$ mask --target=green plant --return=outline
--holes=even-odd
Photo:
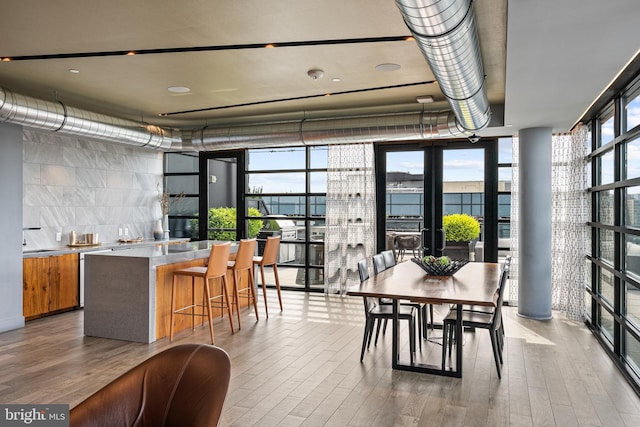
[[[221,240],[225,241],[232,240],[237,240],[236,233],[236,207],[221,207],[219,208],[210,208],[208,214],[208,234],[207,238],[210,240]],[[263,221],[259,219],[248,219],[248,238],[253,238],[257,236],[263,225]],[[259,210],[255,208],[248,208],[248,215],[256,217],[260,216]],[[198,226],[198,220],[194,218],[191,222],[191,227],[197,234]]]
[[[470,215],[464,214],[451,214],[443,217],[443,227],[447,241],[460,242],[470,241],[478,238],[480,234],[480,225],[478,221]]]

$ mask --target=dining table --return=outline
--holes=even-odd
[[[499,263],[481,262],[469,262],[451,276],[434,276],[427,274],[423,268],[414,262],[406,261],[391,267],[348,289],[347,295],[377,298],[392,299],[392,369],[462,378],[462,340],[458,339],[456,344],[455,366],[425,364],[417,361],[409,362],[401,360],[398,313],[399,301],[406,300],[422,303],[455,305],[457,311],[456,336],[462,337],[463,328],[462,319],[462,306],[468,305],[496,307],[496,294],[501,269]]]

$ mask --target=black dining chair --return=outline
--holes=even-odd
[[[396,259],[393,250],[386,250],[381,252],[381,254],[384,260],[385,266],[387,269],[392,267],[396,265]]]
[[[363,297],[365,312],[365,327],[362,345],[361,356],[360,361],[363,361],[365,350],[370,347],[375,322],[380,322],[383,320],[389,320],[393,318],[392,305],[378,305],[375,298]],[[410,346],[410,362],[413,363],[415,348],[415,308],[407,306],[399,306],[398,318],[401,320],[407,320],[409,324]],[[358,261],[358,269],[361,283],[369,278],[367,262],[364,258],[363,260]]]
[[[505,266],[502,271],[500,276],[498,288],[496,292],[497,296],[496,308],[491,313],[487,313],[474,311],[462,311],[462,321],[463,327],[486,329],[489,331],[497,373],[499,378],[501,378],[501,366],[503,362],[502,350],[504,345],[502,336],[503,332],[502,315],[502,307],[504,300],[504,293],[506,281],[509,273],[509,267]],[[451,356],[452,345],[457,317],[457,311],[452,308],[443,320],[442,370],[445,370],[445,363],[447,348]],[[455,337],[456,341],[456,345],[461,345],[462,337]]]
[[[381,254],[374,254],[372,258],[374,270],[374,274],[377,274],[383,271],[387,268],[383,254],[379,253]]]
[[[396,265],[395,257],[392,250],[387,250],[373,256],[374,273],[377,274]],[[423,338],[426,339],[428,332],[428,327],[427,304],[421,303],[401,302],[401,305],[406,305],[414,307],[418,310],[418,322],[420,326],[418,338],[421,340]],[[382,305],[391,304],[391,300],[387,299],[380,299],[379,302]],[[429,304],[431,318],[433,323],[433,306]],[[385,320],[383,327],[383,335],[386,331],[387,322]],[[376,341],[380,327],[378,323],[378,330],[376,333]],[[420,341],[420,349],[421,347],[421,341]]]
[[[495,309],[491,307],[472,305],[463,305],[463,311],[475,312],[486,313],[492,314]],[[505,259],[501,267],[501,271],[504,271],[505,269],[510,270],[512,256],[508,255]],[[500,336],[499,334],[501,346],[503,341],[504,333],[504,329],[502,319],[501,321]],[[505,281],[505,283],[508,278],[508,272]]]

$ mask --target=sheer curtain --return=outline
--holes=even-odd
[[[582,320],[585,308],[584,290],[587,279],[587,273],[585,255],[587,251],[587,235],[588,229],[586,224],[590,217],[590,205],[587,191],[587,148],[588,134],[586,126],[579,126],[569,135],[553,135],[552,140],[552,294],[552,309],[560,311],[572,320]],[[518,294],[517,277],[518,253],[517,255],[519,222],[517,209],[518,201],[518,166],[518,141],[514,137],[513,146],[512,177],[512,187],[511,252],[513,257],[512,270],[509,297],[510,303],[517,303]]]
[[[328,151],[326,210],[325,256],[325,293],[345,293],[349,286],[359,283],[357,264],[358,260],[371,257],[375,252],[376,245],[375,238],[376,211],[374,156],[373,144],[369,143],[355,144],[331,145]]]

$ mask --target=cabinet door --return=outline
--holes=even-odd
[[[27,318],[34,316],[45,314],[49,311],[49,258],[28,258],[23,260],[23,315]]]
[[[52,256],[49,259],[49,311],[55,311],[63,309],[72,308],[78,306],[79,290],[79,258],[78,254],[66,254],[68,255]]]

